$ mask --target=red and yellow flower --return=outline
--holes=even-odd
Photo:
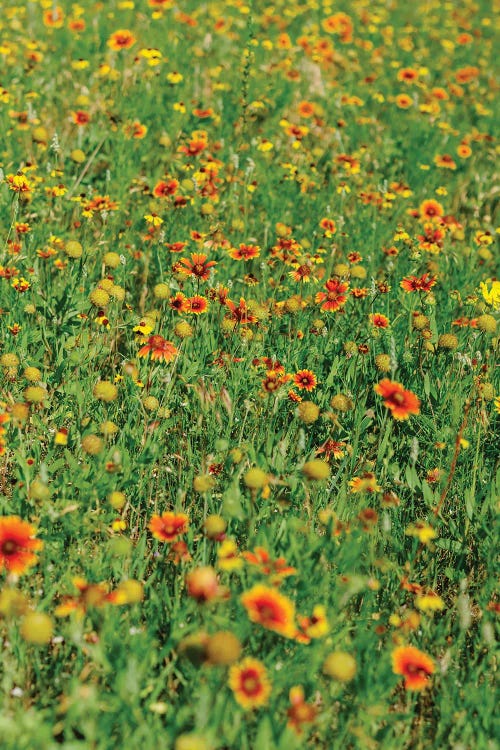
[[[128,49],[134,45],[136,41],[136,37],[132,33],[131,31],[124,29],[120,29],[113,33],[108,40],[107,44],[110,49],[117,51],[124,49]]]
[[[304,689],[300,686],[295,686],[290,689],[289,698],[291,706],[287,711],[288,725],[298,736],[302,733],[304,725],[312,723],[317,716],[318,710],[315,706],[305,701]]]
[[[171,362],[179,352],[175,345],[171,342],[166,340],[161,336],[156,334],[150,337],[145,345],[139,350],[138,355],[140,357],[145,357],[151,352],[151,359],[160,361]]]
[[[172,542],[187,531],[189,524],[189,519],[186,514],[167,511],[160,516],[156,514],[152,516],[151,520],[148,527],[155,538],[164,542]]]
[[[412,391],[406,390],[402,384],[385,378],[376,385],[374,387],[375,392],[379,395],[383,397],[385,406],[390,410],[394,419],[399,420],[407,420],[412,414],[417,415],[420,413],[420,400]]]
[[[265,666],[258,660],[248,656],[239,663],[232,666],[229,671],[229,686],[233,692],[234,698],[243,709],[253,709],[261,707],[267,704],[271,691],[271,684]]]
[[[283,578],[287,577],[296,573],[298,569],[288,565],[284,557],[279,557],[273,560],[267,550],[262,547],[257,547],[252,551],[243,551],[242,556],[249,565],[257,566],[260,572],[265,575],[270,577],[272,583],[278,582]]]
[[[278,591],[265,585],[258,584],[242,595],[241,600],[251,621],[259,624],[263,627],[286,637],[292,638],[296,632],[294,623],[295,609],[293,602]]]
[[[321,309],[329,312],[333,312],[338,310],[344,306],[347,300],[346,292],[348,291],[349,285],[347,282],[342,282],[337,279],[330,279],[325,283],[326,292],[318,292],[315,296],[315,301],[317,304],[321,304]]]
[[[316,387],[317,383],[317,379],[315,374],[310,370],[298,370],[293,377],[293,382],[295,386],[301,390],[312,391]]]
[[[435,670],[435,665],[433,661],[427,654],[412,646],[402,646],[395,649],[392,654],[393,673],[404,676],[404,687],[408,690],[421,690],[429,685],[430,679]]]
[[[241,260],[246,261],[260,256],[260,247],[256,245],[240,243],[239,248],[230,248],[229,253],[230,257],[236,260]]]
[[[208,261],[208,256],[205,254],[192,253],[190,259],[183,257],[180,261],[180,265],[179,272],[188,276],[194,276],[201,280],[207,281],[210,276],[211,269],[218,264],[214,261]]]
[[[6,569],[9,573],[20,574],[25,572],[36,563],[38,559],[35,553],[43,548],[43,542],[35,538],[36,530],[31,524],[22,520],[17,516],[0,517],[0,571]]]

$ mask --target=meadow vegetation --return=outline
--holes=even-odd
[[[151,745],[171,750],[338,750],[495,750],[495,674],[498,613],[499,389],[498,173],[495,2],[475,1],[334,0],[123,0],[67,2],[3,0],[0,23],[0,635],[2,647],[0,741],[1,750],[134,750]]]

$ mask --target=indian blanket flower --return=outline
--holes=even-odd
[[[317,379],[315,374],[310,370],[298,370],[293,377],[293,382],[295,386],[301,390],[312,391],[316,387],[317,383]]]
[[[221,543],[217,551],[217,563],[219,568],[225,571],[239,570],[244,564],[244,560],[239,554],[238,548],[236,542],[232,539],[224,539]]]
[[[49,9],[43,12],[43,23],[48,27],[57,29],[62,28],[64,21],[64,12],[60,6],[53,6]]]
[[[261,707],[267,704],[271,691],[271,684],[267,675],[267,671],[263,663],[256,659],[251,657],[247,657],[240,662],[232,666],[229,671],[229,678],[228,683],[233,693],[235,699],[242,708],[247,709],[253,709]]]
[[[179,352],[175,345],[171,342],[166,340],[160,335],[152,335],[148,340],[146,344],[142,346],[138,353],[138,357],[145,357],[151,352],[151,359],[160,361],[171,362]]]
[[[244,298],[240,298],[239,305],[227,298],[225,301],[225,306],[230,310],[230,319],[239,324],[244,325],[257,322],[258,318],[248,307]]]
[[[329,438],[315,451],[316,455],[320,455],[324,452],[326,460],[329,460],[332,455],[335,459],[339,460],[343,458],[345,454],[347,446],[345,442],[337,441]]]
[[[420,277],[417,277],[413,275],[404,277],[400,283],[400,286],[404,291],[409,293],[417,291],[429,292],[436,283],[437,279],[435,276],[430,276],[427,272]]]
[[[278,583],[283,578],[293,575],[297,572],[296,568],[288,565],[284,557],[280,557],[272,559],[268,551],[262,547],[257,547],[252,551],[243,551],[242,556],[248,564],[256,566],[262,574],[269,576],[272,583]]]
[[[78,618],[82,618],[90,607],[101,608],[108,604],[117,605],[136,602],[142,600],[142,585],[136,581],[123,581],[116,590],[110,591],[107,582],[89,583],[82,577],[75,577],[72,582],[74,586],[78,591],[77,595],[64,597],[62,603],[55,608],[54,614],[59,617],[64,617],[75,613]]]
[[[431,676],[435,670],[435,665],[432,659],[426,654],[415,647],[411,646],[401,646],[392,651],[392,657],[393,673],[404,676],[404,687],[408,690],[420,691],[429,685]]]
[[[16,174],[8,174],[6,179],[10,189],[14,192],[28,194],[32,189],[32,185],[26,176],[21,173]]]
[[[192,253],[190,259],[182,257],[180,261],[181,267],[179,268],[179,272],[185,275],[190,276],[188,275],[194,276],[201,280],[208,280],[212,268],[216,265],[216,261],[208,261],[206,254]]]
[[[107,44],[110,49],[117,51],[124,49],[128,49],[134,45],[136,41],[135,37],[130,30],[122,29],[113,33],[108,40]]]
[[[379,395],[383,397],[385,406],[390,410],[394,419],[399,420],[407,420],[412,414],[417,415],[420,413],[420,400],[412,391],[406,390],[402,384],[385,378],[376,385],[374,387],[375,392]]]
[[[304,725],[312,723],[317,716],[318,710],[314,705],[306,702],[305,699],[304,689],[300,686],[295,686],[290,689],[289,698],[291,706],[287,711],[288,725],[298,736],[302,733]]]
[[[371,324],[376,328],[384,329],[389,327],[390,322],[388,317],[380,313],[374,313],[369,315],[369,319]]]
[[[203,314],[207,312],[209,307],[209,303],[207,299],[203,296],[199,295],[195,295],[192,297],[187,299],[188,307],[186,312],[197,315]]]
[[[283,636],[291,638],[295,633],[295,626],[294,622],[295,610],[293,602],[278,591],[265,585],[258,584],[242,595],[241,600],[251,621],[259,624],[266,628]]]
[[[177,191],[179,187],[179,182],[175,179],[171,179],[167,180],[162,180],[157,182],[153,190],[153,195],[159,198],[168,197],[174,195]]]
[[[176,513],[168,511],[160,515],[155,514],[152,517],[148,527],[155,538],[164,542],[172,542],[187,531],[189,524],[189,520],[188,516],[182,513]]]
[[[8,573],[21,574],[25,572],[36,563],[38,559],[35,553],[43,548],[43,542],[35,538],[36,530],[31,524],[22,520],[17,516],[0,517],[0,571],[6,569]]]
[[[347,282],[342,282],[336,279],[330,279],[325,283],[326,292],[318,292],[315,296],[315,301],[317,304],[321,304],[321,309],[329,312],[333,312],[338,310],[345,305],[347,298],[346,292],[348,291],[349,286]]]
[[[298,616],[298,628],[295,638],[299,642],[308,644],[312,639],[320,638],[328,634],[330,628],[326,613],[326,608],[322,605],[315,605],[311,616]]]
[[[230,248],[229,253],[230,257],[236,260],[241,260],[246,261],[260,256],[260,247],[256,245],[246,244],[240,243],[239,248]]]
[[[355,477],[349,481],[349,485],[351,488],[351,493],[356,493],[365,492],[372,493],[381,491],[381,488],[378,484],[375,474],[366,471],[363,475]]]

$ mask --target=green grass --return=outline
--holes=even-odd
[[[147,742],[178,750],[409,749],[495,750],[495,698],[499,468],[498,301],[483,292],[498,285],[498,218],[494,16],[490,3],[354,2],[341,6],[317,2],[186,2],[156,10],[146,1],[66,4],[61,29],[42,20],[53,3],[5,1],[0,24],[0,415],[0,517],[18,516],[33,525],[42,544],[37,563],[18,576],[8,571],[0,529],[0,633],[2,639],[0,745],[7,750],[142,748]],[[255,585],[277,583],[241,555],[260,546],[296,570],[278,588],[296,608],[295,624],[323,605],[329,628],[307,644],[252,622],[240,598]],[[208,660],[206,639],[229,630],[241,644],[241,656],[261,661],[273,688],[262,706],[245,711],[229,686],[229,667]],[[140,582],[144,596],[98,606],[90,590],[82,616],[57,612],[80,578],[114,591],[129,580]],[[406,690],[390,659],[399,645],[413,645],[433,659],[435,670],[423,691]],[[373,388],[384,378],[400,383],[420,399],[419,413],[397,421]],[[169,511],[189,516],[183,551],[154,538],[149,527],[153,516]],[[204,604],[191,595],[185,577],[202,566],[212,566],[225,593]],[[298,733],[288,725],[291,689],[300,685],[315,717]],[[349,284],[345,305],[330,313],[315,299],[329,278]],[[137,355],[153,333],[173,342],[179,353],[170,363]],[[354,656],[357,672],[344,681],[329,676],[323,667],[329,654],[340,651]],[[196,252],[216,262],[207,280],[185,275],[177,264]],[[222,560],[223,538],[208,534],[205,519],[216,514],[235,546],[236,564]],[[178,313],[168,302],[177,292],[209,300],[206,314]],[[241,325],[219,299],[222,286],[236,306],[242,297],[255,320]],[[339,11],[349,14],[353,34],[327,33],[322,22]],[[426,274],[436,279],[430,292],[404,292],[401,280]],[[315,457],[328,462],[329,478],[314,482],[301,468]],[[119,29],[130,29],[136,40],[130,48],[114,52],[106,42]],[[46,637],[26,626],[31,611],[47,614],[53,629]],[[318,384],[310,393],[293,386],[292,376],[302,368],[313,371]],[[117,384],[117,397],[105,403],[93,395],[99,379]],[[227,251],[242,244],[259,245],[259,257],[235,261]],[[420,207],[424,200],[439,201],[445,219],[424,221]],[[418,590],[441,596],[441,609],[418,608]],[[100,312],[89,296],[105,281],[112,295]],[[317,406],[317,419],[306,421],[291,391]],[[251,489],[245,473],[255,465],[266,473],[265,487]],[[352,492],[351,481],[373,473],[375,492]],[[159,181],[177,180],[174,196],[156,198],[153,191]],[[109,196],[111,209],[86,211],[95,196]],[[342,444],[339,457],[318,451],[328,439]],[[291,278],[295,267],[310,264],[308,284]],[[101,436],[101,451],[89,454],[87,436]],[[12,190],[17,173],[28,179],[28,192]],[[369,315],[386,315],[390,327],[376,329]],[[46,392],[37,404],[25,389],[41,385]],[[405,67],[419,74],[414,84],[399,80]],[[414,529],[421,521],[436,532],[430,540]],[[127,498],[120,509],[108,499],[117,490]],[[262,381],[278,377],[284,382],[269,393]],[[348,397],[345,411],[330,402],[338,393]],[[90,115],[87,125],[73,123],[76,110]],[[438,166],[442,155],[453,157],[455,169]],[[336,222],[332,235],[320,226],[325,217]],[[395,100],[401,93],[413,99],[405,110]],[[313,105],[313,116],[300,115],[303,100]],[[131,135],[137,121],[147,129],[139,139]],[[203,130],[203,150],[188,152]],[[41,373],[27,381],[25,367],[37,367]],[[134,330],[142,321],[150,325],[146,336]],[[24,292],[14,286],[21,277],[30,283]],[[105,422],[115,423],[115,432],[102,434]],[[167,245],[187,243],[180,253]],[[179,321],[192,326],[184,337]]]

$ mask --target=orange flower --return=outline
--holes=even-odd
[[[462,158],[469,158],[472,154],[472,150],[468,144],[462,143],[457,148],[457,154]]]
[[[324,605],[316,605],[311,616],[298,616],[298,629],[295,637],[298,642],[309,643],[311,639],[322,637],[328,633],[330,629],[329,623],[326,615],[326,611]]]
[[[395,100],[396,104],[399,108],[406,109],[407,109],[412,105],[413,101],[411,97],[409,95],[405,94],[400,94],[396,96]]]
[[[456,169],[456,164],[452,157],[448,154],[444,154],[442,155],[436,155],[434,158],[434,162],[438,167],[451,169],[454,170]]]
[[[294,619],[295,611],[293,603],[285,596],[272,588],[260,584],[254,586],[251,590],[242,595],[241,600],[251,621],[258,623],[264,627],[286,637],[293,637],[295,633]]]
[[[347,298],[346,293],[349,287],[348,282],[341,282],[336,279],[329,279],[325,285],[327,292],[318,292],[315,297],[315,302],[318,304],[322,302],[321,309],[331,312],[336,311],[345,305]]]
[[[376,328],[380,328],[384,329],[389,327],[390,323],[389,318],[379,313],[369,314],[369,319],[372,325]]]
[[[320,227],[324,230],[327,237],[329,237],[334,234],[335,234],[336,230],[336,226],[335,222],[331,219],[327,218],[323,218],[320,222]]]
[[[75,596],[68,596],[64,597],[63,602],[55,608],[54,614],[58,617],[65,617],[75,612],[78,619],[82,618],[86,612],[89,606],[99,608],[103,607],[107,604],[120,604],[125,603],[123,596],[124,592],[117,589],[109,593],[107,584],[103,582],[91,584],[81,577],[75,577],[72,582],[79,593]]]
[[[236,260],[241,260],[246,261],[260,256],[260,247],[256,245],[246,244],[240,243],[239,248],[230,248],[229,253],[230,257]]]
[[[332,440],[334,439],[327,439],[323,445],[319,447],[316,451],[316,455],[320,455],[321,453],[325,453],[325,457],[328,461],[332,454],[335,459],[340,459],[344,457],[346,448],[346,443]]]
[[[33,538],[36,533],[35,527],[16,516],[0,517],[0,571],[4,569],[15,574],[21,574],[36,563],[38,559],[34,552],[43,549],[43,541]]]
[[[287,275],[295,281],[298,282],[308,283],[311,279],[313,272],[313,268],[307,263],[300,264],[294,265],[294,270]]]
[[[131,123],[126,124],[124,127],[124,132],[127,138],[143,139],[146,135],[148,130],[146,126],[136,120]]]
[[[186,242],[176,241],[178,242],[170,243],[165,243],[165,246],[172,252],[179,253],[183,251],[187,244],[187,242]]]
[[[161,541],[168,542],[172,542],[187,531],[189,524],[189,520],[188,516],[182,513],[178,514],[168,511],[159,516],[158,514],[153,515],[148,527],[155,538]]]
[[[301,101],[298,106],[298,112],[300,116],[305,118],[309,118],[313,116],[315,112],[315,104],[308,101]]]
[[[241,662],[232,666],[229,671],[229,685],[234,695],[236,701],[245,709],[253,709],[266,705],[271,692],[271,684],[268,678],[265,666],[258,660],[251,657],[247,657]]]
[[[108,40],[107,45],[113,50],[129,49],[131,47],[135,44],[136,40],[135,36],[128,30],[124,29],[120,29],[113,33]]]
[[[400,284],[401,287],[404,291],[409,292],[420,291],[429,292],[432,287],[436,284],[437,278],[435,277],[431,277],[426,273],[421,276],[420,278],[415,276],[404,277]]]
[[[248,309],[245,299],[240,297],[239,306],[228,298],[224,301],[226,306],[229,310],[231,314],[231,319],[243,325],[256,322],[258,320],[257,316]]]
[[[442,205],[438,201],[431,199],[429,199],[422,202],[419,207],[419,214],[420,218],[427,221],[431,221],[444,215],[444,210]]]
[[[279,582],[281,578],[287,577],[296,573],[297,569],[288,565],[284,557],[280,557],[272,560],[267,550],[261,547],[256,547],[253,552],[249,551],[242,552],[242,556],[248,564],[257,566],[263,575],[270,576],[272,582]]]
[[[139,350],[138,355],[140,357],[144,357],[151,352],[151,359],[160,361],[171,362],[178,353],[178,350],[172,342],[165,340],[161,335],[152,335],[148,340],[146,344]]]
[[[187,299],[187,303],[189,304],[188,312],[197,315],[199,315],[207,312],[209,305],[208,300],[204,297],[200,295],[195,295],[192,297]]]
[[[201,280],[208,280],[211,272],[211,268],[215,266],[216,262],[207,260],[208,255],[204,254],[192,253],[190,259],[182,257],[180,263],[184,267],[180,267],[179,272],[187,276],[191,275],[196,277]]]
[[[153,190],[153,195],[156,197],[166,197],[172,195],[176,193],[179,186],[179,181],[175,179],[171,179],[167,181],[161,181],[157,182]]]
[[[480,73],[479,68],[472,66],[467,66],[456,71],[455,76],[456,81],[461,84],[470,82],[474,80],[478,77]]]
[[[293,382],[295,386],[302,390],[311,391],[316,387],[317,383],[317,379],[315,375],[312,371],[308,370],[299,370],[293,377]]]
[[[402,646],[395,649],[392,654],[393,672],[399,675],[403,675],[405,679],[404,685],[407,690],[421,690],[429,684],[429,677],[435,672],[435,666],[433,661],[429,656],[413,646]]]
[[[352,493],[365,492],[372,493],[381,491],[381,487],[379,486],[375,475],[371,472],[364,472],[361,476],[357,476],[348,482]]]
[[[78,110],[72,113],[72,118],[74,123],[79,126],[84,126],[90,122],[90,115],[86,112],[82,110]]]
[[[404,389],[403,385],[385,378],[376,385],[374,387],[375,392],[384,398],[384,405],[391,410],[392,416],[397,420],[407,420],[411,414],[419,415],[420,411],[420,401],[416,395],[412,392]]]
[[[342,42],[347,43],[351,41],[353,29],[352,21],[348,15],[342,12],[337,12],[322,21],[322,27],[327,33],[338,34]]]
[[[418,71],[412,68],[404,68],[399,70],[397,76],[398,81],[409,83],[415,83],[418,79],[419,75]]]
[[[300,686],[295,686],[290,689],[289,696],[291,707],[287,710],[288,722],[288,726],[294,730],[299,735],[302,733],[303,725],[308,724],[313,722],[318,712],[317,708],[313,705],[305,702],[304,689]]]
[[[177,292],[174,296],[170,297],[169,302],[169,307],[179,313],[184,313],[188,312],[190,307],[188,298],[181,292]]]
[[[59,6],[57,6],[48,10],[44,11],[43,17],[43,21],[44,25],[48,27],[57,29],[62,27],[64,22],[64,14],[62,8]]]

